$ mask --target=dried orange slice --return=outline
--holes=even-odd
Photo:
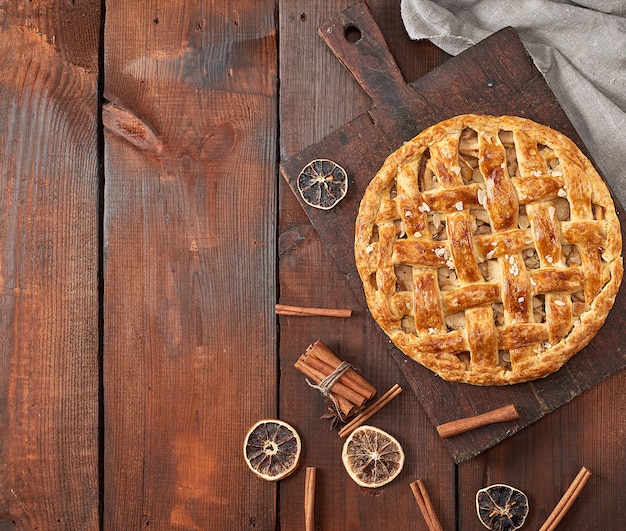
[[[400,443],[393,437],[381,429],[372,426],[362,425],[354,430],[344,443],[342,454],[342,461],[350,477],[360,486],[371,488],[380,487],[392,481],[401,471],[404,465],[405,455]]]
[[[297,180],[298,189],[303,200],[309,205],[319,209],[328,210],[335,206],[339,201],[345,197],[348,187],[348,181],[346,171],[336,163],[327,159],[315,159],[305,166],[301,171]]]
[[[502,484],[497,484],[478,490],[476,497],[476,505],[478,516],[482,524],[490,530],[499,531],[513,531],[520,528],[524,523],[529,510],[528,499],[526,495],[521,491],[513,487]]]
[[[277,481],[291,474],[298,467],[301,450],[301,440],[295,429],[284,421],[273,419],[265,419],[257,422],[249,429],[244,442],[244,458],[250,469],[258,476],[269,481]]]

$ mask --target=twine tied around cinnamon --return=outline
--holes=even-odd
[[[335,369],[318,384],[316,384],[307,378],[306,381],[311,388],[316,389],[326,398],[330,399],[337,414],[342,423],[345,419],[341,410],[333,394],[330,392],[332,388],[347,371],[354,367],[348,362],[342,361]]]

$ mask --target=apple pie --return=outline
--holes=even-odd
[[[371,315],[401,351],[445,379],[479,385],[502,385],[532,380],[550,375],[590,342],[603,324],[615,300],[623,273],[620,226],[609,190],[593,166],[572,141],[555,130],[523,118],[508,116],[461,115],[431,126],[390,155],[365,190],[356,222],[355,258]]]

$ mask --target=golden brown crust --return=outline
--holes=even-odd
[[[355,259],[372,316],[402,352],[448,380],[481,385],[511,384],[541,378],[557,370],[596,335],[612,306],[622,278],[621,233],[612,198],[604,182],[575,144],[561,133],[526,119],[508,116],[461,115],[432,126],[391,154],[369,185],[362,200],[356,223]]]

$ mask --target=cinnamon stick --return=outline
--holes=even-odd
[[[578,496],[592,474],[587,468],[583,466],[549,516],[540,529],[540,531],[553,531],[558,525],[569,510],[575,500]]]
[[[410,484],[410,487],[416,500],[423,517],[428,527],[429,531],[444,531],[438,519],[431,501],[423,481],[421,479],[415,481]]]
[[[342,414],[348,417],[352,415],[359,406],[352,402],[337,390],[338,386],[341,391],[345,391],[345,389],[337,383],[334,384],[332,388],[333,397]],[[299,360],[294,364],[295,368],[313,380],[315,384],[319,384],[327,375],[305,364]]]
[[[355,405],[360,407],[364,404],[367,398],[345,385],[340,378],[332,387],[331,390],[334,395],[338,395],[344,397]],[[311,364],[299,359],[294,366],[298,369],[306,368],[310,372],[309,377],[313,378],[317,385],[333,371],[324,372]]]
[[[341,360],[320,340],[318,340],[309,346],[301,358],[305,363],[309,363],[323,372],[328,371],[328,375],[341,364]],[[351,367],[338,381],[357,392],[363,396],[368,400],[375,396],[377,389]],[[322,364],[327,366],[323,370]]]
[[[352,402],[357,406],[361,407],[370,398],[369,393],[366,394],[362,388],[350,379],[347,374],[348,370],[337,381],[332,388],[332,392],[343,396]],[[328,376],[336,369],[313,357],[305,358],[296,362],[296,369],[302,363],[316,370],[321,374]]]
[[[350,434],[355,429],[362,424],[376,413],[402,392],[401,387],[397,384],[396,384],[369,407],[344,426],[339,432],[339,436],[343,438]]]
[[[314,511],[315,503],[316,470],[316,468],[310,466],[306,468],[305,477],[304,509],[305,517],[305,531],[314,531],[315,527]]]
[[[448,438],[486,425],[514,420],[520,417],[514,405],[511,404],[506,406],[475,416],[460,419],[446,423],[437,426],[437,431],[442,438]]]
[[[276,304],[276,314],[280,315],[297,316],[322,316],[344,318],[349,318],[352,314],[352,310],[348,309],[326,308],[305,307],[280,304]]]

